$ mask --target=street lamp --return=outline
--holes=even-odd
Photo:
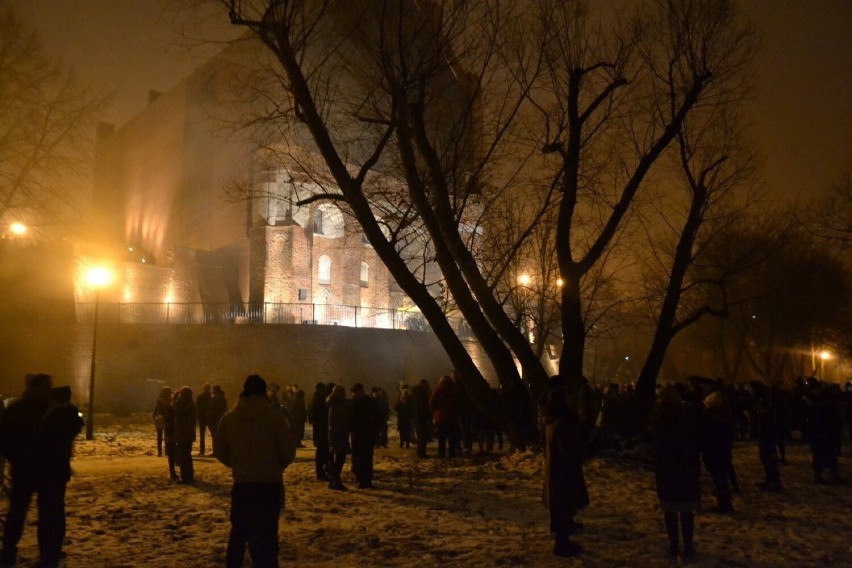
[[[10,224],[9,229],[10,233],[16,236],[20,236],[24,235],[27,231],[27,226],[22,223],[18,222],[13,222],[15,223]]]
[[[521,274],[518,278],[518,283],[522,286],[528,286],[530,285],[532,281],[531,277],[527,274]]]
[[[819,353],[820,363],[820,380],[825,380],[824,373],[824,366],[826,361],[831,359],[831,354],[828,350],[823,350]]]
[[[93,337],[88,400],[88,415],[86,423],[86,440],[93,440],[94,391],[95,385],[97,336],[98,330],[100,290],[111,283],[113,276],[109,269],[102,267],[92,267],[86,274],[86,281],[89,287],[95,290],[95,305]]]

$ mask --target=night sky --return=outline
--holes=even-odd
[[[751,0],[744,3],[745,12],[757,23],[763,43],[755,62],[756,87],[752,109],[754,135],[765,158],[764,178],[768,192],[805,200],[852,167],[852,15],[852,2],[845,0]],[[103,120],[121,125],[144,107],[149,89],[167,91],[219,48],[212,44],[188,51],[186,36],[227,39],[242,31],[229,25],[226,13],[202,15],[189,25],[184,13],[175,13],[175,0],[0,0],[0,6],[11,6],[38,30],[46,48],[74,67],[80,76],[114,95],[112,106],[105,111]]]

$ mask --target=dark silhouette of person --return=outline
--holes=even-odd
[[[51,388],[52,378],[49,374],[31,373],[25,377],[25,389],[20,399],[11,404],[0,421],[0,450],[10,463],[11,483],[9,494],[9,507],[4,528],[2,549],[0,553],[0,566],[16,566],[17,546],[23,533],[26,517],[33,494],[37,494],[38,522],[37,534],[40,556],[40,566],[56,566],[59,559],[56,555],[61,549],[61,539],[57,545],[56,538],[64,532],[64,483],[56,483],[53,477],[57,473],[46,471],[45,462],[49,455],[45,416],[51,405]]]
[[[358,383],[352,387],[351,414],[351,434],[352,470],[358,483],[358,487],[362,489],[373,489],[374,462],[374,448],[379,439],[382,425],[385,421],[382,410],[371,396],[367,395],[362,384]]]
[[[732,450],[735,433],[735,424],[733,415],[728,407],[722,394],[718,391],[712,393],[705,398],[704,404],[705,408],[700,419],[701,450],[703,455],[704,464],[713,481],[717,501],[717,505],[712,510],[718,513],[729,513],[733,512],[730,476],[732,469]]]
[[[686,409],[677,390],[672,387],[664,387],[660,392],[657,406],[652,422],[652,431],[655,443],[654,456],[656,490],[664,516],[669,543],[669,555],[674,558],[679,552],[679,534],[682,533],[684,555],[688,558],[695,555],[694,538],[694,512],[700,505],[700,447],[694,418]]]
[[[153,417],[155,425],[157,438],[157,446],[158,456],[163,456],[163,446],[166,423],[166,418],[173,401],[173,393],[171,387],[163,386],[156,401],[153,413]]]
[[[184,484],[190,484],[194,482],[194,467],[192,455],[192,446],[195,440],[195,426],[197,419],[197,411],[193,399],[193,394],[190,387],[184,386],[180,390],[174,404],[175,461],[180,470],[180,482]]]
[[[195,402],[199,433],[199,455],[204,455],[206,450],[205,438],[207,429],[210,429],[212,434],[212,430],[209,425],[208,414],[211,398],[211,385],[205,382],[202,387],[202,392],[196,398]]]
[[[448,454],[450,458],[456,457],[459,446],[459,400],[456,390],[456,386],[452,379],[449,375],[443,375],[440,380],[428,403],[432,412],[432,417],[437,429],[438,437],[438,458],[443,458]]]
[[[346,491],[347,489],[340,479],[347,455],[350,451],[349,439],[351,426],[351,409],[346,398],[346,389],[341,385],[335,385],[326,401],[328,412],[328,437],[330,458],[329,471],[329,488],[335,490]]]
[[[270,404],[266,396],[267,384],[259,375],[250,375],[246,379],[237,404],[223,416],[213,439],[214,455],[219,461],[231,469],[234,482],[231,494],[231,528],[226,554],[226,567],[238,568],[243,566],[246,547],[248,547],[253,565],[257,567],[278,568],[278,520],[284,504],[284,471],[294,460],[296,450],[288,424],[284,416]]]
[[[212,389],[210,401],[207,413],[207,424],[213,438],[216,436],[218,424],[222,417],[228,411],[227,402],[224,392],[220,385],[214,385]]]
[[[419,384],[412,387],[412,419],[417,447],[417,456],[423,458],[427,457],[426,449],[431,437],[432,416],[430,406],[430,400],[431,394],[429,384],[426,379],[422,379]]]
[[[399,448],[409,448],[412,437],[412,427],[413,411],[411,398],[411,394],[407,389],[403,389],[400,393],[399,398],[394,407],[397,417],[397,428],[399,435]]]
[[[308,418],[312,426],[312,441],[315,447],[315,469],[317,481],[330,481],[328,471],[330,455],[329,450],[328,408],[325,401],[329,394],[324,383],[320,382],[315,385],[315,390],[308,409]]]
[[[765,477],[764,481],[756,483],[757,487],[763,490],[773,492],[782,492],[782,487],[776,455],[777,437],[777,421],[775,411],[768,388],[762,383],[756,382],[752,384],[755,394],[755,428],[760,460],[763,466]]]
[[[307,411],[304,391],[297,387],[293,396],[289,403],[289,416],[291,429],[297,447],[301,448],[305,447],[302,441],[305,433],[305,426],[307,418]]]
[[[50,563],[65,556],[62,547],[66,530],[65,499],[66,488],[71,476],[70,462],[72,455],[73,442],[84,426],[84,422],[77,407],[71,403],[71,387],[61,386],[51,390],[51,405],[45,416],[44,430],[46,449],[44,461],[44,485],[49,492],[61,495],[61,500],[57,499],[57,505],[61,507],[61,511],[57,518],[59,522],[49,531],[49,538],[44,550],[41,554],[43,564],[50,565]]]
[[[164,444],[164,450],[167,457],[167,461],[170,477],[173,482],[179,483],[180,479],[176,472],[176,468],[177,450],[175,434],[175,404],[179,394],[179,390],[173,390],[171,393],[171,402],[164,412],[164,426],[163,430]]]
[[[574,521],[575,514],[589,504],[589,497],[584,478],[582,466],[585,455],[585,441],[580,423],[568,388],[560,386],[550,391],[543,411],[544,445],[544,489],[543,500],[550,513],[550,528],[555,537],[554,554],[561,557],[571,557],[578,556],[583,548],[571,541],[570,536],[580,525]]]

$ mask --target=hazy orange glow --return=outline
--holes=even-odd
[[[16,222],[11,224],[9,228],[10,232],[16,235],[22,235],[26,233],[27,229],[26,225]]]
[[[102,288],[109,285],[113,279],[113,275],[111,271],[104,267],[94,267],[86,272],[86,281],[89,286],[96,288]]]

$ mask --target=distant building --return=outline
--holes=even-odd
[[[262,56],[257,46],[244,42],[233,45],[201,67],[168,93],[151,92],[147,108],[125,125],[117,129],[102,124],[98,133],[95,179],[96,239],[121,256],[121,289],[113,291],[111,301],[130,304],[167,303],[177,306],[190,303],[229,307],[222,313],[238,322],[243,318],[275,323],[306,322],[392,328],[396,308],[408,308],[407,302],[355,222],[327,199],[299,207],[293,202],[323,191],[304,171],[304,165],[288,167],[286,159],[269,166],[269,148],[281,142],[257,129],[247,130],[235,127],[232,86],[248,79],[245,62]],[[280,154],[311,156],[301,148],[285,148]]]

